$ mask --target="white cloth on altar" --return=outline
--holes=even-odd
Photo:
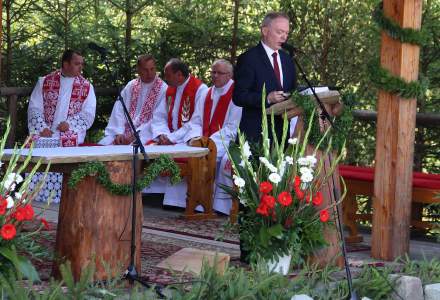
[[[77,133],[78,135],[78,144],[83,143],[85,138],[86,132],[92,125],[95,117],[96,105],[96,98],[92,84],[90,84],[89,94],[83,103],[80,112],[72,116],[68,116],[68,112],[72,89],[74,81],[74,77],[69,77],[61,76],[58,102],[54,115],[54,119],[52,125],[49,129],[56,134],[60,134],[57,128],[60,123],[66,121],[69,125],[69,129]],[[43,100],[43,85],[45,77],[40,77],[34,89],[29,100],[28,115],[28,128],[30,134],[39,134],[44,128],[48,128],[48,126],[45,122]]]
[[[99,142],[99,144],[106,145],[112,144],[116,136],[117,135],[124,134],[127,122],[125,116],[122,105],[119,101],[116,101],[113,108],[107,127],[105,129],[105,136]],[[138,97],[135,114],[135,118],[140,115],[148,94],[153,86],[153,82],[149,83],[141,82],[141,89]],[[151,125],[152,119],[137,127],[141,141],[144,144],[152,139]],[[132,79],[121,92],[121,95],[128,110],[130,109],[132,94],[132,90],[133,84],[135,84],[137,79]],[[167,86],[166,82],[162,82],[162,86],[154,107],[153,111],[158,107],[161,100],[165,98]]]
[[[185,88],[189,81],[190,77],[181,85],[177,87],[176,92],[175,100],[172,113],[172,124],[173,132],[170,132],[168,124],[168,100],[165,95],[161,98],[160,102],[157,108],[154,112],[153,119],[151,126],[152,134],[154,140],[159,136],[163,134],[167,136],[170,141],[177,144],[182,143],[185,136],[189,129],[190,128],[186,125],[190,122],[183,124],[181,128],[177,129],[178,125],[178,117],[182,95]],[[199,87],[196,93],[195,98],[195,107],[201,101],[203,101],[206,94],[207,89],[206,85],[202,83]]]
[[[61,122],[67,122],[69,125],[69,129],[77,133],[78,137],[78,144],[83,143],[86,135],[86,131],[92,126],[95,117],[96,105],[96,98],[92,84],[90,84],[89,94],[83,103],[80,112],[68,117],[68,112],[71,96],[74,81],[75,77],[70,77],[60,76],[60,84],[58,101],[54,115],[54,118],[50,129],[53,133],[53,137],[58,137],[60,132],[56,129]],[[46,77],[41,77],[34,88],[29,101],[28,112],[28,128],[30,134],[39,134],[45,128],[49,127],[45,121],[44,115],[43,84]],[[59,203],[61,199],[62,173],[48,172],[44,185],[35,199],[37,201],[46,202],[52,194],[51,202],[55,203]],[[37,172],[33,177],[29,186],[30,192],[34,190],[43,177],[43,173]]]

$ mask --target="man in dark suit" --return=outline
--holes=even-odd
[[[266,99],[264,99],[266,107],[285,100],[290,92],[296,87],[296,75],[294,63],[290,57],[284,52],[280,51],[282,43],[286,42],[289,30],[289,17],[283,13],[276,12],[272,12],[267,14],[263,20],[261,27],[261,42],[238,57],[235,78],[235,87],[233,95],[233,103],[242,108],[242,116],[240,124],[240,130],[246,135],[246,139],[250,142],[259,143],[262,138],[262,96],[263,86],[265,86],[266,92]],[[275,116],[274,120],[275,130],[279,141],[282,135],[283,123],[282,116]],[[242,242],[240,242],[240,251],[241,249],[240,261],[247,263],[249,262],[248,251],[242,247]],[[240,204],[240,211],[248,209]],[[268,136],[272,139],[271,129]],[[238,223],[242,223],[241,217]]]
[[[233,102],[238,106],[243,108],[240,129],[246,136],[248,141],[257,142],[261,141],[262,103],[262,95],[263,85],[266,89],[266,96],[265,103],[266,107],[285,100],[290,92],[296,87],[296,73],[294,63],[290,57],[285,52],[280,51],[282,43],[286,42],[289,30],[289,19],[286,14],[278,12],[272,12],[267,14],[263,20],[261,27],[261,42],[238,57],[235,78],[235,87],[233,95]],[[282,116],[275,116],[275,127],[278,139],[281,139],[283,123]]]

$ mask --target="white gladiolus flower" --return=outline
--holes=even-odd
[[[13,180],[11,180],[7,179],[4,183],[4,188],[8,190],[12,190],[11,191],[15,190],[16,184]]]
[[[280,168],[279,173],[280,176],[282,177],[285,171],[286,163],[286,161],[282,161],[279,168]]]
[[[307,166],[308,164],[308,162],[305,157],[302,157],[298,159],[297,162],[299,165],[303,166]]]
[[[245,182],[243,178],[239,177],[234,175],[234,183],[237,187],[242,188],[245,186]]]
[[[0,168],[1,168],[3,164],[0,160]]]
[[[306,156],[306,160],[309,162],[309,166],[313,167],[317,162],[317,158],[316,160],[315,156],[309,155],[311,156]]]
[[[305,174],[308,173],[312,174],[313,172],[313,170],[307,167],[301,167],[299,171],[301,174]]]
[[[22,193],[18,192],[15,193],[15,197],[17,200],[21,200],[22,196]]]
[[[13,207],[14,205],[14,201],[12,197],[10,196],[9,195],[6,199],[7,203],[7,209],[9,209]]]
[[[313,174],[311,173],[303,173],[301,176],[301,181],[305,183],[308,183],[312,181],[313,179]]]
[[[291,156],[287,156],[286,155],[285,160],[289,165],[293,165],[293,158]]]
[[[281,178],[279,174],[275,173],[271,173],[268,178],[271,182],[276,184],[280,182],[281,180]]]
[[[12,181],[17,183],[18,184],[22,182],[23,181],[23,177],[20,175],[15,173],[11,173],[7,175],[7,181]]]
[[[245,162],[242,160],[239,164],[239,166],[244,167],[245,167]]]
[[[246,141],[243,146],[242,152],[243,150],[243,155],[247,158],[249,158],[252,154],[250,148],[250,147],[247,141]]]
[[[298,139],[296,138],[289,138],[288,141],[289,144],[294,145],[297,143]]]

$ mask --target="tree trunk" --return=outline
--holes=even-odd
[[[234,5],[233,24],[233,28],[231,46],[230,60],[233,65],[235,65],[237,53],[238,37],[237,38],[238,32],[238,24],[239,8],[240,4],[239,0],[234,0]]]
[[[126,0],[126,7],[125,11],[126,15],[125,41],[125,68],[124,73],[125,81],[128,82],[131,78],[131,49],[132,37],[131,39],[132,33],[132,27],[133,9],[132,5],[131,0]]]
[[[6,13],[6,55],[5,74],[5,78],[4,76],[6,86],[8,86],[12,85],[11,83],[11,79],[12,57],[12,48],[11,27],[11,16],[12,2],[13,1],[9,0],[5,3]]]

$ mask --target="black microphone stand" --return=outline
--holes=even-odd
[[[132,209],[131,213],[132,217],[131,228],[131,242],[130,261],[129,265],[124,273],[122,278],[129,281],[132,285],[135,281],[140,283],[147,288],[152,288],[149,284],[140,279],[134,263],[136,246],[135,239],[136,241],[136,212],[137,204],[136,197],[137,175],[137,169],[139,149],[143,155],[144,161],[148,162],[149,159],[147,155],[144,147],[140,139],[139,134],[135,127],[132,119],[128,111],[121,93],[121,89],[119,88],[115,77],[111,71],[108,62],[106,52],[98,51],[100,54],[101,60],[104,64],[108,73],[111,75],[112,82],[115,87],[117,87],[118,92],[117,101],[121,102],[125,117],[128,123],[134,138],[134,142],[132,144],[133,148],[132,165]],[[155,284],[154,289],[159,298],[164,299],[165,297],[162,292],[162,287]]]
[[[337,217],[336,215],[337,225],[341,241],[341,245],[345,268],[348,286],[349,290],[349,294],[350,300],[359,300],[355,290],[353,288],[352,277],[347,258],[347,253],[345,241],[341,222],[340,217],[341,216],[340,207],[337,202],[337,199],[340,199],[340,194],[335,184],[334,175],[331,176],[332,180],[333,189],[332,191],[333,195],[333,199],[336,209]],[[324,105],[321,100],[316,94],[314,89],[298,61],[296,58],[293,49],[287,49],[290,55],[298,69],[302,77],[312,92],[315,99],[317,103],[321,110],[320,114],[320,118],[324,121],[328,121],[331,126],[333,130],[338,131]],[[332,165],[332,159],[330,153],[328,153],[328,158],[330,166]]]

